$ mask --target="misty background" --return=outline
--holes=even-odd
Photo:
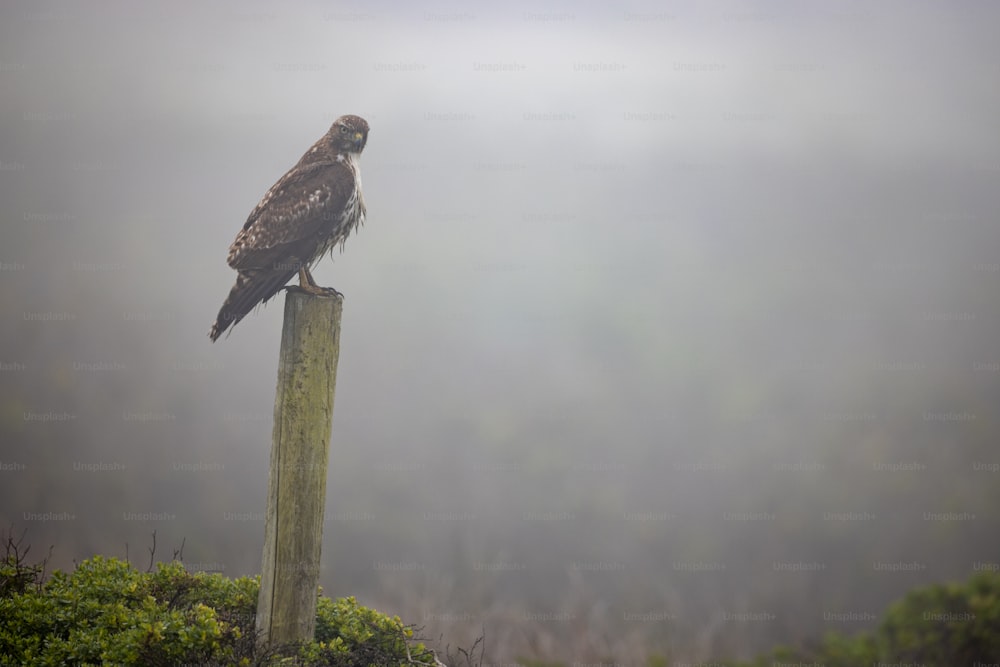
[[[361,114],[372,126],[362,165],[368,220],[340,254],[317,264],[316,280],[346,293],[331,451],[321,583],[329,596],[351,596],[466,648],[485,630],[489,663],[528,658],[641,662],[654,653],[689,661],[736,656],[874,626],[884,606],[914,586],[1000,569],[1000,456],[998,452],[1000,233],[1000,50],[994,37],[1000,9],[985,3],[644,3],[486,4],[223,3],[206,6],[13,2],[0,7],[0,522],[63,570],[94,554],[125,557],[145,569],[153,530],[160,560],[182,545],[187,566],[237,576],[258,574],[283,295],[213,345],[206,334],[236,275],[225,263],[228,247],[258,199],[342,113]]]

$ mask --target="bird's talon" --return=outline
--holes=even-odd
[[[321,297],[335,297],[344,299],[344,294],[333,288],[306,284],[308,285],[286,285],[283,289],[300,293],[308,294]]]
[[[317,291],[313,293],[317,296],[334,297],[342,299],[344,298],[344,294],[333,288],[316,286]]]

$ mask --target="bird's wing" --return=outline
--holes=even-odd
[[[236,270],[286,268],[289,263],[311,261],[320,243],[337,225],[354,187],[354,174],[348,166],[340,162],[326,162],[294,167],[269,190],[251,213],[229,251],[228,264]]]

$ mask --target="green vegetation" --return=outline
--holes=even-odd
[[[142,573],[123,560],[98,556],[82,562],[71,574],[56,572],[46,579],[43,564],[30,565],[9,542],[7,555],[0,561],[0,666],[111,665],[244,665],[250,667],[281,665],[331,665],[339,667],[378,665],[439,665],[433,653],[413,638],[413,630],[395,618],[358,605],[355,599],[318,597],[316,637],[309,643],[263,649],[258,644],[253,627],[259,581],[246,577],[230,579],[218,574],[187,572],[181,562],[159,563],[153,571]],[[880,663],[922,664],[928,667],[967,665],[1000,658],[1000,573],[982,572],[961,583],[937,584],[913,590],[888,608],[877,630],[848,636],[832,632],[813,648],[781,647],[750,662],[728,662],[729,667],[772,667],[776,664],[814,664],[829,667],[867,667]],[[667,667],[666,658],[653,658],[650,667]],[[473,665],[470,653],[459,651],[464,663]],[[523,665],[558,664],[520,660]]]
[[[1000,656],[1000,574],[984,572],[975,575],[964,583],[938,584],[913,590],[888,608],[882,621],[874,632],[846,636],[836,633],[829,633],[816,649],[806,650],[783,647],[754,661],[728,663],[733,667],[771,667],[775,664],[821,664],[827,667],[869,667],[877,663],[906,664],[920,664],[926,667],[950,667],[998,660]]]
[[[258,578],[230,579],[218,574],[188,573],[181,562],[159,563],[154,571],[141,573],[122,560],[97,556],[81,563],[71,574],[56,572],[45,581],[43,565],[26,565],[22,555],[8,549],[8,554],[0,563],[0,666],[110,665],[332,665],[339,666],[436,664],[434,654],[413,638],[413,631],[398,619],[358,605],[353,597],[335,600],[319,596],[315,640],[307,644],[261,649],[255,640],[254,621],[258,588]]]

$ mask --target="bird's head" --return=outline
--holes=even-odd
[[[368,123],[363,118],[353,115],[343,115],[333,123],[328,135],[338,152],[356,153],[360,154],[364,148],[367,141],[369,129]]]

